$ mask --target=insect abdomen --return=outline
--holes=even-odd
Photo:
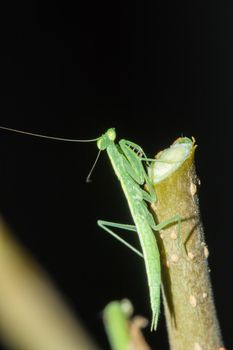
[[[160,306],[160,288],[161,274],[160,257],[158,248],[156,240],[153,232],[148,223],[141,223],[143,224],[136,225],[138,229],[138,233],[143,253],[146,269],[149,288],[151,308],[153,313],[152,317],[151,330],[156,328],[159,314]],[[143,231],[141,231],[142,228],[139,226],[143,226]]]

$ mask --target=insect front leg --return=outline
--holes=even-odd
[[[128,140],[123,139],[119,142],[121,142],[121,144],[123,144],[127,147],[131,149],[138,157],[145,157],[146,159],[146,155],[142,148],[137,144],[133,142]]]
[[[100,220],[98,220],[97,223],[99,226],[115,238],[126,246],[138,255],[143,258],[143,254],[127,242],[115,233],[110,229],[107,227],[113,227],[123,229],[129,231],[137,232],[136,227],[133,225],[122,224],[116,223]]]
[[[141,185],[145,184],[148,192],[151,198],[149,201],[151,202],[155,202],[156,200],[156,196],[155,191],[151,183],[143,165],[142,161],[142,157],[135,153],[135,149],[139,152],[144,156],[144,159],[146,159],[146,156],[144,152],[141,147],[129,141],[122,139],[124,140],[120,140],[119,145],[126,159],[124,165],[125,169],[130,176],[140,185]]]

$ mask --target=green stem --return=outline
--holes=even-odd
[[[147,345],[141,332],[141,328],[143,328],[149,323],[143,317],[137,316],[132,319],[131,318],[133,311],[132,305],[129,300],[125,299],[121,301],[113,301],[108,304],[105,308],[103,312],[103,317],[105,329],[111,346],[111,350],[150,350],[149,346]]]
[[[157,196],[157,202],[151,206],[158,222],[162,222],[177,214],[182,218],[180,233],[177,224],[168,227],[156,234],[160,248],[162,261],[163,297],[170,346],[170,350],[220,350],[223,344],[215,309],[207,259],[209,252],[204,240],[203,229],[200,216],[197,193],[199,182],[195,172],[194,159],[195,148],[194,141],[187,138],[179,138],[170,148],[159,153],[156,158],[170,162],[166,164],[162,162],[153,164],[149,171],[150,176],[154,184]]]
[[[103,316],[105,328],[112,350],[125,350],[129,348],[130,338],[128,327],[128,323],[127,316],[122,307],[121,303],[117,301],[113,301],[108,304],[105,308],[103,312]]]

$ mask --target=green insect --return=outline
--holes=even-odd
[[[141,147],[134,143],[123,139],[119,141],[118,145],[115,143],[116,135],[115,129],[111,128],[107,130],[105,134],[95,139],[89,140],[66,139],[36,134],[3,127],[0,127],[2,129],[35,136],[57,140],[75,142],[88,142],[97,141],[97,146],[100,151],[106,150],[116,175],[119,180],[129,206],[130,211],[135,225],[128,225],[99,220],[97,222],[99,226],[116,238],[144,259],[149,289],[150,301],[152,312],[151,330],[156,329],[157,325],[160,307],[160,297],[161,275],[160,256],[157,244],[153,230],[158,231],[170,224],[180,222],[180,217],[177,215],[162,223],[156,224],[154,218],[148,208],[147,202],[152,203],[156,201],[156,194],[143,165],[143,160],[148,163],[148,159]],[[137,232],[142,250],[142,253],[140,252],[112,231],[109,227],[114,227]],[[147,191],[142,188],[146,185]]]

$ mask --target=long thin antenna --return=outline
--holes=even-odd
[[[19,129],[14,129],[6,127],[0,126],[0,129],[21,134],[23,134],[36,137],[42,138],[55,140],[59,141],[72,142],[93,142],[98,140],[99,138],[83,140],[78,139],[74,139],[62,138],[50,136],[39,134],[29,132],[25,131],[17,130]]]
[[[91,181],[90,177],[96,165],[100,155],[101,151],[100,149],[99,151],[93,165],[92,166],[90,171],[86,179],[86,182],[88,183],[92,182]]]

